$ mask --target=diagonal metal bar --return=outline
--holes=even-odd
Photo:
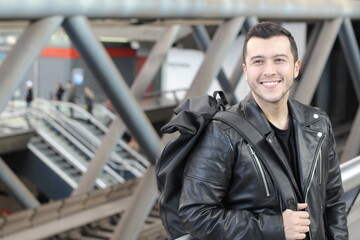
[[[136,139],[150,161],[154,163],[160,151],[160,141],[155,131],[145,115],[138,105],[136,100],[126,85],[125,81],[117,70],[115,65],[109,57],[104,48],[93,35],[86,19],[82,16],[78,16],[66,20],[63,25],[65,30],[72,40],[87,64],[98,80],[104,91],[123,120]],[[146,211],[146,205],[141,211],[143,211],[136,220],[140,219],[142,221],[126,223],[132,226],[142,226],[144,221],[150,210]],[[139,196],[140,187],[144,184],[143,180],[135,192]],[[132,208],[128,209],[127,214],[131,214]],[[145,199],[149,199],[154,202],[153,200],[145,195]],[[139,232],[131,233],[136,236]],[[148,201],[147,207],[150,208]],[[142,215],[146,216],[141,219]],[[156,191],[155,188],[151,191]],[[151,170],[149,169],[147,173]]]
[[[133,240],[137,239],[146,218],[149,214],[158,196],[156,185],[155,168],[152,164],[142,178],[135,190],[132,196],[132,203],[123,215],[110,240],[115,240],[122,239]]]
[[[341,28],[339,37],[342,48],[343,49],[345,58],[347,62],[353,83],[356,95],[359,103],[360,103],[360,54],[358,45],[350,19],[346,18],[343,23]],[[360,107],[357,112],[356,116],[353,122],[351,130],[347,140],[345,146],[343,153],[342,152],[341,162],[344,162],[356,156],[360,153],[360,132],[359,128],[360,122]]]
[[[294,98],[301,102],[306,104],[310,104],[321,76],[332,48],[340,29],[343,20],[342,18],[338,18],[333,20],[325,22],[323,26],[318,39],[315,47],[311,55],[311,57],[308,63],[308,66],[305,70],[297,88],[294,94]]]
[[[131,90],[136,98],[139,100],[142,98],[147,88],[159,70],[166,57],[168,52],[172,45],[175,41],[180,29],[180,25],[172,25],[174,26],[169,26],[165,29],[164,33],[161,37],[156,43],[148,57],[139,74],[136,78],[131,88]]]
[[[350,18],[345,18],[340,30],[339,38],[349,70],[352,78],[355,91],[359,104],[360,102],[360,53],[359,48],[354,31],[352,25]]]
[[[78,50],[91,71],[92,71],[102,88],[113,104],[114,108],[119,114],[142,148],[149,161],[154,163],[157,156],[160,151],[160,142],[156,133],[151,124],[141,109],[133,95],[131,94],[129,89],[123,78],[101,44],[95,37],[90,28],[86,18],[82,16],[76,16],[65,20],[63,26],[65,30]]]
[[[175,40],[180,28],[177,24],[166,28],[161,38],[156,42],[140,72],[131,87],[131,91],[137,100],[140,100],[149,85],[154,78],[166,56],[169,49]],[[108,158],[117,140],[125,130],[125,125],[118,115],[111,124],[108,131],[104,137],[101,144],[96,151],[94,156],[88,166],[86,173],[81,178],[77,189],[73,191],[72,195],[80,194],[86,192],[92,188],[98,174]]]
[[[190,87],[189,91],[187,93],[185,98],[191,96],[195,96],[200,95],[207,91],[211,83],[218,73],[221,67],[221,64],[230,48],[231,45],[235,39],[243,25],[246,18],[242,17],[232,19],[220,25],[214,36],[213,40],[210,45],[205,55],[203,62],[198,71],[193,82]]]
[[[303,71],[303,70],[307,68],[309,60],[311,59],[311,54],[314,50],[316,43],[316,42],[319,37],[323,23],[321,22],[315,24],[308,40],[307,43],[306,51],[301,62],[300,75]]]
[[[360,127],[359,129],[360,123],[360,107],[359,107],[355,118],[352,124],[352,127],[349,135],[346,141],[346,142],[340,161],[342,163],[347,161],[359,155],[360,153]]]
[[[299,74],[300,75],[296,78],[301,80],[304,70],[307,69],[308,63],[310,59],[316,44],[316,42],[318,38],[321,31],[321,28],[323,25],[322,21],[321,23],[316,23],[311,33],[306,45],[306,50],[304,55],[302,59],[301,60],[301,66]],[[294,83],[291,89],[290,94],[293,97],[298,87],[299,82],[298,81],[294,81]]]
[[[243,66],[242,68],[243,61],[242,50],[237,60],[237,62],[233,71],[230,76],[229,80],[231,85],[234,90],[234,92],[240,82],[242,74],[243,74]],[[247,32],[250,28],[258,23],[258,21],[257,17],[250,17],[245,20],[244,25],[242,29]],[[241,99],[246,96],[237,96]]]
[[[11,98],[12,95],[15,90],[24,79],[36,59],[40,54],[43,48],[47,43],[49,38],[60,25],[63,20],[63,16],[54,16],[52,17],[32,22],[29,26],[27,26],[19,37],[16,44],[12,48],[1,65],[0,69],[1,83],[0,94],[1,98],[0,103],[0,112],[4,109],[7,103]]]
[[[222,61],[230,47],[233,40],[234,40],[244,21],[244,18],[237,18],[228,21],[220,26],[215,34],[214,38],[208,49],[203,62],[196,77],[195,78],[192,85],[187,93],[187,97],[203,94],[206,92],[219,69]],[[151,207],[157,197],[157,191],[155,179],[155,173],[154,166],[151,166],[142,179],[134,194],[140,199],[145,198],[145,200],[137,202],[136,209],[130,209],[124,214],[141,214],[143,215],[148,214],[147,209]],[[131,218],[129,224],[122,220],[115,231],[111,239],[112,240],[124,239],[131,240],[135,240],[139,231],[140,224],[135,222],[136,218]],[[171,136],[167,135],[160,141],[164,144],[169,141],[170,137]]]
[[[26,208],[34,208],[39,206],[40,204],[39,202],[34,196],[31,192],[22,182],[12,171],[3,160],[0,156],[0,181],[1,185],[5,187],[18,202],[21,205]]]
[[[195,40],[198,44],[199,48],[203,51],[206,51],[211,41],[210,37],[206,29],[203,25],[196,25],[192,26],[193,33]],[[235,95],[234,94],[234,88],[232,88],[231,84],[225,73],[223,69],[221,68],[217,76],[218,81],[224,92],[226,96],[229,101],[230,102],[234,104],[237,100]]]
[[[129,98],[132,98],[123,79],[117,71],[108,56],[90,31],[85,19],[82,17],[75,17],[65,22],[64,27],[66,31],[72,39],[80,51],[86,61],[95,74],[103,85],[105,92],[114,105],[128,127],[144,150],[144,145],[149,137],[148,135],[154,135],[154,130],[149,124],[139,123],[138,117],[145,119],[146,117],[138,113],[132,114],[131,109],[136,108],[140,113],[140,110],[135,103],[129,103]],[[119,230],[121,234],[130,235],[136,237],[138,234],[157,196],[156,186],[155,182],[153,165],[151,166],[143,177],[132,198],[132,204],[123,215],[120,225],[120,229],[115,232],[115,236]],[[152,145],[148,146],[151,152],[147,154],[150,160],[154,160],[159,152],[160,145],[158,139],[154,136],[152,136]],[[159,43],[154,53],[153,60],[157,54],[158,60],[155,65],[160,65],[165,56],[162,51],[158,51],[161,47]],[[169,36],[167,45],[171,46],[171,43],[174,39],[178,30],[178,26],[169,30]],[[146,88],[142,88],[146,83],[135,88],[138,96],[142,95],[140,91],[145,91]],[[148,65],[143,67],[146,69],[153,67],[150,60]],[[151,77],[146,78],[145,75],[141,75],[143,80],[150,80]],[[147,137],[142,143],[140,139]],[[136,128],[143,129],[139,132]],[[131,113],[132,117],[127,116]],[[123,230],[122,226],[126,227]],[[123,239],[129,239],[128,237]]]

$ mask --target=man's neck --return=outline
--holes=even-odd
[[[262,110],[265,116],[269,122],[270,122],[276,127],[283,130],[288,129],[289,123],[289,111],[287,103],[287,98],[280,101],[276,103],[270,103],[259,100],[255,98],[259,106]]]

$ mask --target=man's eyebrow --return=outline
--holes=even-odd
[[[264,58],[264,56],[260,55],[256,55],[258,56],[254,56],[249,59],[251,60],[260,58]]]
[[[278,54],[274,56],[277,57],[284,57],[288,59],[289,59],[289,56],[285,54]]]

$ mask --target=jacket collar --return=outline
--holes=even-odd
[[[263,136],[267,136],[272,131],[271,127],[266,118],[263,112],[256,102],[254,98],[250,92],[239,104],[238,111],[256,127]],[[293,99],[289,99],[288,102],[289,110],[291,114],[292,121],[300,125],[305,126],[309,126],[318,121],[321,114],[316,109],[303,104]]]
[[[239,103],[238,110],[249,122],[253,124],[256,129],[264,136],[268,135],[271,131],[271,128],[263,112],[256,102],[251,93],[249,93],[244,99],[244,100]]]

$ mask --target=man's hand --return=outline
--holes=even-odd
[[[289,209],[286,209],[282,214],[285,234],[286,240],[294,240],[303,239],[306,237],[306,233],[309,232],[309,227],[310,223],[309,216],[308,212],[304,211],[293,211]],[[303,204],[298,204],[298,210],[302,210],[306,208],[308,204],[304,203],[301,203]]]

